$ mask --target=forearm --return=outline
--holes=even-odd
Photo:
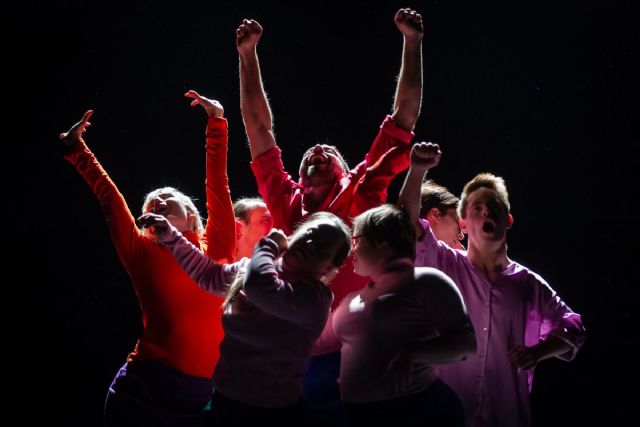
[[[409,217],[409,220],[415,225],[418,236],[422,236],[423,232],[424,232],[418,221],[421,205],[421,185],[428,171],[429,170],[419,169],[414,166],[410,167],[405,179],[403,186],[400,191],[398,198],[398,206],[405,210]]]
[[[129,209],[124,198],[112,180],[91,151],[83,142],[78,142],[73,151],[65,155],[65,159],[71,163],[89,186],[98,200],[107,222],[113,243],[122,262],[127,267],[130,260],[138,250],[141,234]]]
[[[168,247],[184,271],[206,291],[223,297],[225,292],[225,282],[224,273],[222,265],[216,263],[185,238],[175,227],[170,226],[169,230],[162,236],[158,238],[162,243]]]
[[[393,119],[400,128],[408,131],[412,131],[419,116],[421,107],[423,82],[422,77],[422,45],[421,40],[404,38],[401,69],[399,75],[395,98]]]
[[[262,80],[259,62],[256,50],[254,49],[249,52],[244,52],[240,54],[240,87],[241,109],[242,115],[250,145],[251,157],[254,159],[274,146],[275,142],[272,131],[273,125],[272,116],[265,91],[262,84]]]
[[[573,347],[569,343],[558,337],[553,335],[549,335],[546,339],[538,344],[530,348],[535,353],[535,357],[538,362],[546,359],[561,355],[570,351]]]
[[[206,148],[206,194],[207,222],[206,227],[207,255],[219,262],[230,262],[234,261],[236,237],[234,213],[230,193],[227,172],[227,159],[228,141],[227,124],[225,119],[215,118],[210,118],[206,135],[207,139]]]

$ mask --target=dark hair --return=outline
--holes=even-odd
[[[312,214],[297,224],[295,229],[294,234],[303,228],[308,223],[320,219],[325,219],[330,221],[341,233],[341,237],[345,237],[338,248],[332,260],[332,265],[337,267],[341,265],[349,254],[351,250],[351,231],[347,225],[338,217],[330,212],[320,211]]]
[[[444,215],[448,209],[458,209],[459,199],[454,195],[445,187],[436,183],[431,180],[427,180],[422,184],[421,191],[421,207],[419,217],[424,219],[431,209],[437,208],[440,213]]]
[[[361,214],[354,219],[354,229],[361,236],[365,237],[375,249],[385,245],[390,249],[391,253],[394,258],[406,257],[415,259],[416,232],[414,227],[405,211],[391,204],[386,204],[379,207],[370,209]]]
[[[242,198],[235,201],[233,205],[234,215],[236,219],[241,221],[245,223],[245,224],[249,222],[251,214],[255,208],[260,207],[266,207],[266,205],[262,198],[256,197],[246,198]]]
[[[303,229],[306,224],[319,219],[329,220],[341,233],[342,241],[335,253],[332,260],[332,265],[337,267],[341,266],[351,250],[351,234],[350,230],[342,220],[334,214],[327,212],[316,212],[298,224],[294,234]],[[244,273],[238,273],[236,277],[230,286],[222,306],[223,311],[227,309],[234,300],[243,286],[244,278]]]

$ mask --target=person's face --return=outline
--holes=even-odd
[[[163,216],[175,227],[182,232],[189,231],[193,231],[195,220],[195,215],[189,212],[186,207],[178,197],[171,192],[164,192],[157,195],[149,201],[145,211],[155,213]]]
[[[436,238],[444,242],[452,248],[457,249],[464,249],[461,242],[464,238],[460,225],[460,220],[455,208],[447,209],[444,214],[439,212],[436,207],[434,210],[433,215],[429,215],[428,219],[432,228]]]
[[[500,202],[498,197],[495,191],[488,188],[481,188],[467,195],[466,217],[460,221],[463,229],[469,235],[469,241],[482,242],[498,242],[506,240],[506,232],[511,226],[513,220],[511,216]]]
[[[361,230],[354,229],[352,240],[352,250],[354,270],[355,273],[361,276],[375,276],[380,272],[385,263],[386,259],[382,248],[376,248],[367,237],[361,234]]]
[[[318,219],[308,223],[290,237],[288,249],[283,255],[283,263],[286,270],[294,272],[299,275],[308,275],[319,279],[337,267],[332,262],[343,240],[342,233],[331,221],[324,219]]]
[[[266,206],[256,206],[251,212],[249,216],[248,222],[245,226],[245,233],[248,239],[252,241],[252,246],[260,240],[263,236],[267,235],[273,226],[273,221],[270,213]]]
[[[335,182],[342,177],[343,173],[341,158],[339,154],[330,146],[317,144],[304,153],[300,167],[299,173],[302,180],[303,186],[315,186],[323,184],[330,184]]]

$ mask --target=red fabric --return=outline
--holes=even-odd
[[[385,203],[387,198],[387,187],[395,176],[409,167],[410,142],[414,134],[397,127],[391,116],[387,116],[380,127],[380,130],[364,160],[342,178],[331,191],[318,211],[328,211],[338,216],[349,225],[356,216],[369,209]],[[304,207],[302,188],[300,183],[296,183],[284,168],[280,149],[276,146],[258,157],[252,162],[251,166],[257,181],[259,192],[269,208],[274,221],[274,227],[280,228],[289,235],[298,223],[310,214]],[[330,286],[335,295],[334,308],[346,294],[363,287],[368,280],[354,274],[350,257]]]
[[[170,366],[188,375],[210,378],[219,357],[219,344],[222,338],[220,299],[204,291],[184,272],[166,247],[143,235],[135,225],[135,221],[122,195],[85,143],[80,143],[75,151],[65,157],[77,170],[89,185],[98,199],[106,218],[111,237],[119,257],[132,280],[141,309],[144,330],[128,360],[160,359]],[[194,232],[183,233],[191,242],[205,251],[208,238],[210,244],[207,253],[220,259],[232,260],[235,247],[233,212],[226,179],[227,123],[225,119],[209,119],[207,133],[207,207],[208,221],[205,234],[207,238],[201,238]]]

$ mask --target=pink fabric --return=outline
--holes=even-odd
[[[416,265],[434,267],[440,269],[452,278],[458,287],[464,299],[477,336],[477,353],[458,363],[439,366],[440,377],[456,391],[465,406],[468,426],[531,426],[530,394],[533,377],[533,370],[526,372],[514,367],[507,358],[507,352],[513,347],[519,345],[532,346],[551,333],[572,345],[572,350],[558,357],[571,361],[586,337],[580,315],[573,312],[559,297],[543,278],[520,264],[512,262],[494,283],[490,283],[482,271],[473,265],[464,251],[455,250],[436,240],[426,220],[420,220],[425,232],[423,239],[416,244]]]

